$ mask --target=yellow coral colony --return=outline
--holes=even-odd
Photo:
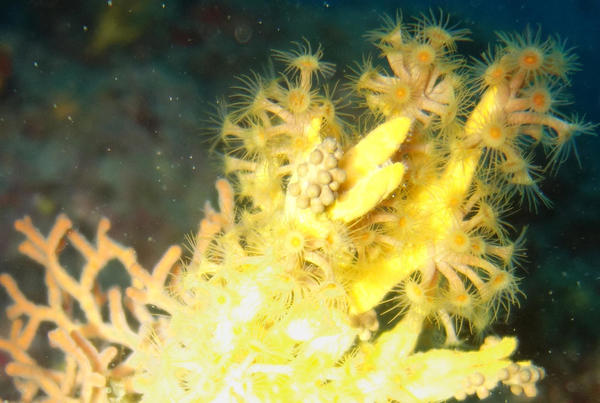
[[[353,129],[336,115],[337,104],[319,84],[330,76],[334,66],[321,60],[321,50],[300,43],[293,52],[274,52],[274,57],[285,64],[284,74],[274,80],[249,75],[242,80],[247,86],[234,103],[234,111],[223,116],[220,137],[230,151],[225,158],[225,172],[232,181],[218,180],[219,210],[207,206],[189,259],[180,260],[180,247],[171,247],[152,271],[140,266],[133,251],[108,238],[109,221],[101,220],[95,243],[87,242],[63,215],[45,238],[27,217],[15,225],[27,237],[19,249],[45,268],[48,305],[36,305],[25,298],[10,275],[2,274],[0,281],[15,303],[6,311],[13,324],[8,338],[0,339],[0,345],[14,360],[5,367],[25,401],[80,402],[237,402],[299,401],[348,402],[435,402],[474,394],[483,399],[502,383],[515,394],[536,395],[536,382],[544,377],[544,370],[527,361],[515,362],[510,358],[517,348],[516,338],[488,336],[478,349],[457,348],[462,333],[480,332],[519,299],[515,265],[521,243],[502,218],[513,198],[546,201],[537,186],[543,170],[533,164],[533,150],[541,143],[550,153],[550,166],[560,163],[575,134],[591,130],[589,125],[568,121],[557,114],[555,88],[565,82],[574,58],[558,39],[541,40],[539,34],[501,35],[497,49],[469,72],[456,52],[456,41],[466,39],[467,32],[450,26],[446,17],[423,16],[411,24],[389,20],[386,28],[369,34],[387,61],[387,68],[367,60],[350,83],[366,110],[363,121]],[[64,352],[64,361],[44,368],[30,356],[31,343],[42,321],[56,325],[47,335],[51,346]],[[98,273],[113,259],[120,261],[132,279],[124,293],[117,287],[102,291],[97,283]],[[68,273],[58,256],[67,243],[86,259],[78,278]],[[427,323],[439,326],[446,338],[444,345],[416,347]],[[395,319],[389,323],[382,321],[382,301]],[[75,303],[83,314],[73,314]]]

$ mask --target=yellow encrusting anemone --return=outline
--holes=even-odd
[[[230,111],[222,107],[219,139],[225,147],[224,178],[217,181],[218,209],[207,203],[188,260],[180,260],[180,247],[171,247],[152,271],[144,270],[133,252],[108,237],[109,220],[101,220],[95,243],[88,242],[62,214],[47,237],[41,234],[27,217],[14,225],[26,238],[19,250],[44,267],[49,303],[37,305],[25,298],[10,275],[0,275],[0,282],[15,303],[6,312],[13,325],[9,338],[0,339],[0,348],[13,358],[6,368],[25,401],[80,402],[303,402],[437,402],[474,395],[484,400],[496,386],[505,385],[516,395],[534,396],[545,371],[528,361],[512,361],[517,345],[516,337],[487,336],[479,348],[464,345],[469,332],[483,334],[490,324],[520,302],[518,267],[524,238],[506,221],[506,213],[521,206],[512,197],[549,204],[538,185],[545,171],[534,163],[535,146],[545,145],[552,169],[561,162],[575,135],[592,131],[594,125],[568,120],[556,110],[565,103],[556,83],[567,80],[574,58],[559,39],[541,40],[541,32],[500,36],[500,42],[470,74],[457,51],[460,41],[468,40],[468,31],[451,24],[447,15],[430,13],[407,25],[399,16],[369,34],[385,60],[379,67],[369,58],[350,85],[360,99],[368,125],[352,127],[339,118],[339,102],[326,87],[335,66],[322,60],[323,50],[300,42],[292,52],[274,51],[274,58],[283,63],[283,74],[270,80],[254,74],[243,77]],[[51,345],[64,352],[64,364],[44,369],[30,355],[31,342],[41,322],[52,322],[56,328],[48,335]],[[112,258],[122,263],[132,281],[124,293],[117,287],[104,291],[98,286],[97,275]],[[86,260],[80,278],[73,277],[58,258],[67,243]],[[429,323],[437,324],[445,336],[445,342],[419,340]],[[77,318],[67,306],[75,301],[84,315]]]

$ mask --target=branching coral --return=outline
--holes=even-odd
[[[468,31],[450,26],[447,17],[428,16],[408,25],[397,19],[370,35],[387,61],[389,69],[367,61],[350,84],[366,105],[367,130],[352,129],[337,117],[336,102],[317,84],[328,78],[334,66],[321,60],[322,51],[301,43],[293,52],[276,52],[274,56],[285,64],[284,75],[271,81],[255,76],[242,78],[246,87],[220,125],[219,137],[228,149],[224,171],[232,180],[218,179],[219,211],[207,205],[188,261],[179,262],[180,248],[172,247],[150,273],[138,265],[134,253],[107,237],[108,221],[101,221],[95,245],[89,244],[62,215],[45,239],[26,217],[15,225],[27,237],[20,250],[44,267],[49,304],[35,305],[27,300],[7,274],[0,281],[16,303],[7,310],[13,325],[10,337],[0,344],[15,360],[6,368],[27,402],[39,397],[58,402],[73,401],[371,401],[432,402],[475,395],[483,399],[499,384],[507,385],[513,393],[534,396],[545,371],[527,361],[513,362],[510,357],[518,346],[515,337],[488,336],[478,350],[457,349],[463,331],[481,332],[501,313],[517,302],[520,293],[515,272],[523,237],[511,241],[514,231],[503,219],[515,194],[532,201],[546,201],[538,186],[544,171],[533,164],[536,145],[541,144],[550,152],[550,164],[558,164],[575,135],[591,131],[592,125],[567,120],[555,111],[562,99],[552,94],[567,78],[574,58],[557,39],[540,40],[540,34],[502,35],[498,49],[474,70],[481,75],[469,80],[464,61],[456,54],[457,42],[467,38]],[[34,335],[43,320],[56,325],[48,336],[52,346],[64,351],[64,365],[45,369],[27,354]],[[124,294],[116,287],[105,292],[97,286],[98,274],[112,258],[119,260],[133,281]],[[87,260],[78,279],[62,267],[58,257],[66,241]],[[428,319],[440,325],[447,337],[444,345],[417,346]],[[380,324],[382,313],[374,309],[384,302],[396,320]],[[81,318],[65,307],[75,300],[83,314]]]

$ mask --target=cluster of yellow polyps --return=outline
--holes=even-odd
[[[561,100],[553,91],[566,78],[574,59],[558,39],[541,40],[539,34],[500,36],[501,43],[469,77],[464,61],[456,55],[456,43],[469,33],[450,26],[446,17],[430,15],[406,26],[398,19],[370,35],[385,57],[389,68],[367,61],[350,84],[366,107],[363,123],[354,128],[340,119],[330,92],[316,85],[330,76],[334,66],[321,60],[321,51],[299,43],[297,50],[273,55],[285,64],[284,74],[274,79],[246,76],[231,113],[223,112],[218,135],[227,148],[225,171],[232,181],[218,180],[219,210],[208,205],[193,244],[193,256],[179,263],[180,248],[172,247],[152,271],[143,270],[132,252],[107,237],[108,221],[101,221],[95,245],[88,243],[62,215],[46,238],[26,219],[17,222],[16,228],[27,236],[20,250],[45,267],[48,305],[30,303],[6,273],[0,280],[15,303],[7,312],[13,324],[10,337],[0,340],[0,347],[14,358],[7,368],[26,402],[42,396],[56,402],[151,401],[161,402],[370,401],[432,402],[472,395],[484,398],[499,384],[507,385],[513,393],[533,396],[544,371],[529,362],[512,362],[510,358],[517,346],[516,338],[488,336],[478,350],[467,351],[454,348],[467,328],[481,334],[494,318],[517,302],[519,291],[514,269],[522,246],[502,218],[513,196],[545,201],[537,185],[543,171],[534,165],[531,149],[541,143],[551,150],[550,163],[560,163],[575,133],[590,131],[590,125],[566,121],[554,112]],[[28,353],[40,322],[53,322],[57,328],[48,334],[51,345],[66,353],[63,364],[43,369]],[[97,284],[98,274],[112,258],[121,262],[132,279],[124,296],[118,287],[103,291]],[[67,241],[87,260],[78,279],[68,273],[58,258]],[[415,352],[427,319],[440,325],[446,336],[444,345],[423,345]],[[84,317],[73,315],[72,303],[78,304]],[[379,324],[383,316],[394,315],[392,322]],[[383,301],[389,312],[376,309]]]

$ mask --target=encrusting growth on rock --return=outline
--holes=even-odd
[[[43,266],[49,301],[41,306],[28,301],[9,274],[0,275],[0,282],[15,303],[6,310],[13,329],[0,345],[14,360],[6,367],[24,401],[80,402],[332,401],[355,402],[436,402],[474,395],[484,400],[496,386],[505,385],[516,395],[534,396],[545,371],[528,361],[512,361],[517,345],[516,337],[486,336],[480,348],[456,348],[470,332],[482,335],[493,321],[519,302],[517,267],[524,239],[504,219],[506,212],[519,206],[513,198],[549,204],[538,185],[546,169],[537,166],[533,156],[537,144],[549,152],[549,169],[561,163],[576,134],[592,132],[593,126],[556,112],[564,100],[555,89],[567,79],[575,58],[560,40],[528,31],[523,35],[500,35],[500,45],[471,71],[457,52],[458,42],[468,39],[468,31],[451,25],[447,16],[431,14],[406,25],[400,18],[386,20],[386,27],[369,34],[388,65],[377,65],[368,58],[349,85],[365,109],[360,130],[338,119],[337,102],[324,87],[335,67],[321,60],[323,51],[302,43],[294,51],[273,53],[284,65],[283,74],[272,81],[253,75],[244,77],[230,113],[224,113],[218,135],[226,150],[223,179],[218,179],[219,209],[207,204],[188,259],[180,260],[180,247],[170,247],[152,271],[140,266],[133,251],[108,238],[109,221],[101,220],[94,244],[88,242],[62,214],[45,238],[27,217],[15,225],[26,237],[19,250]],[[42,321],[55,326],[48,336],[51,346],[63,352],[64,362],[44,367],[30,356],[31,343]],[[103,290],[97,276],[113,258],[122,264],[132,281],[123,293],[119,287]],[[86,260],[78,277],[65,269],[60,253],[71,246]],[[435,323],[445,335],[445,343],[426,342],[427,322]]]

